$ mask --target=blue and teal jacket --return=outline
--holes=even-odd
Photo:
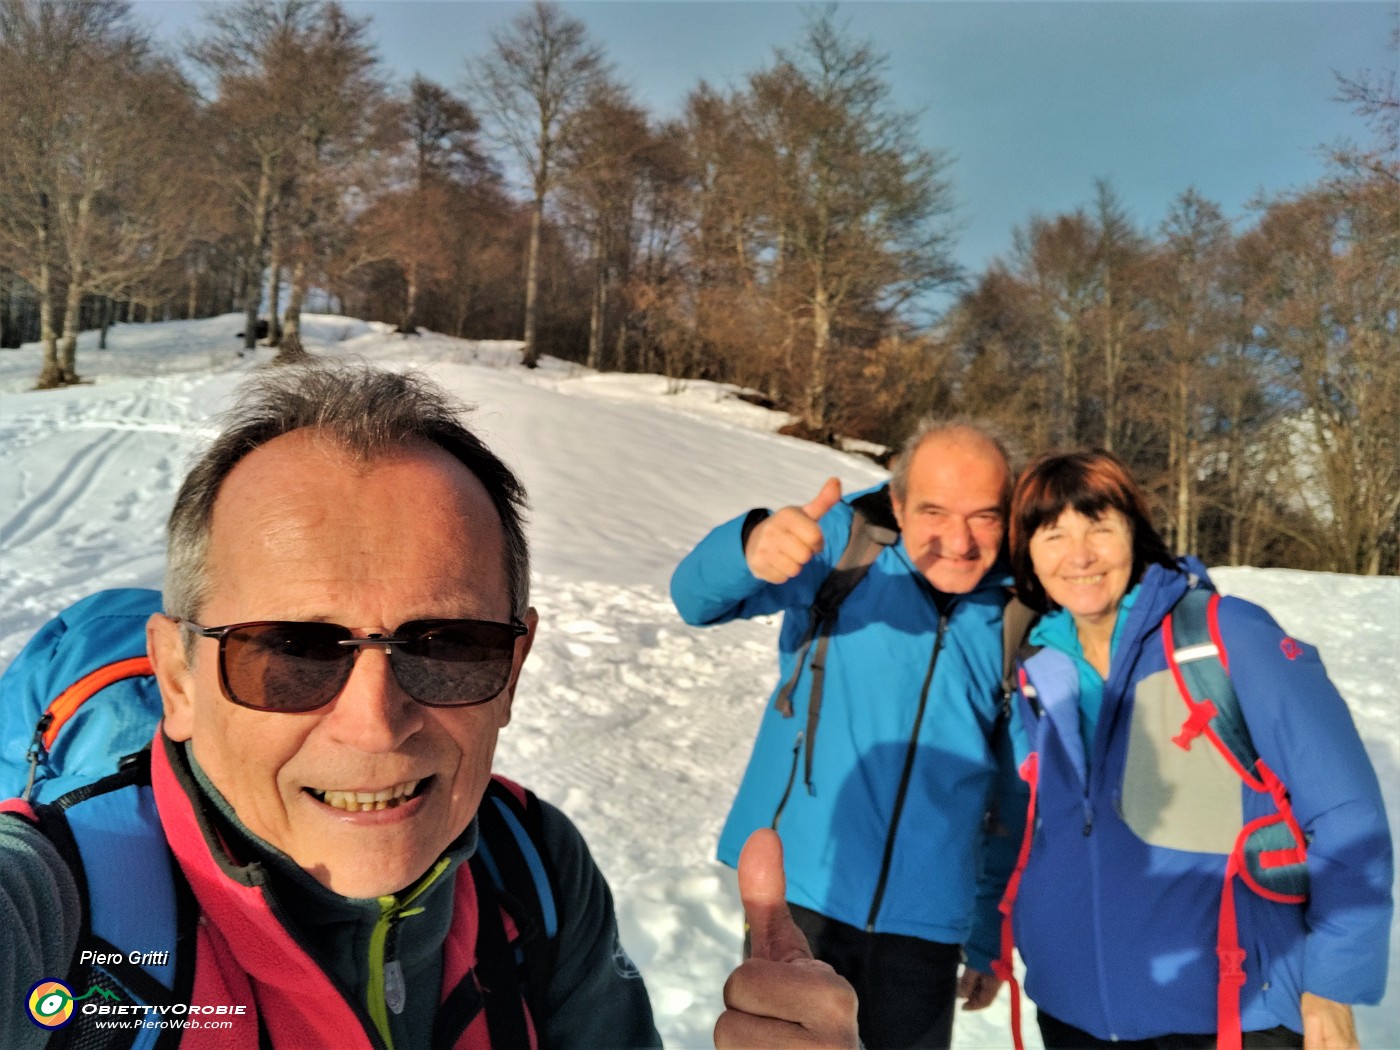
[[[1217,1019],[1217,932],[1227,856],[1244,824],[1275,812],[1270,797],[1248,789],[1213,746],[1182,747],[1172,742],[1189,713],[1169,670],[1161,638],[1163,619],[1188,587],[1203,583],[1200,563],[1183,559],[1179,571],[1150,566],[1115,632],[1109,671],[1088,747],[1081,732],[1081,681],[1098,682],[1069,633],[1044,620],[1031,637],[1046,646],[1024,661],[1013,734],[1020,761],[1033,744],[1040,757],[1036,828],[1013,916],[1016,945],[1026,966],[1026,990],[1038,1008],[1101,1039],[1143,1039],[1170,1033],[1214,1033]],[[1246,981],[1241,990],[1241,1028],[1246,1031],[1283,1026],[1302,1031],[1298,1000],[1304,991],[1345,1003],[1378,1003],[1385,986],[1391,913],[1392,849],[1377,779],[1348,711],[1314,648],[1290,638],[1262,608],[1228,596],[1219,603],[1219,625],[1235,690],[1256,750],[1289,789],[1294,813],[1308,837],[1309,900],[1303,905],[1270,902],[1235,880],[1234,891]]]
[[[1014,860],[1025,806],[1016,778],[1000,777],[990,738],[999,735],[1009,769],[1009,733],[994,733],[1001,677],[1001,616],[1006,597],[1004,569],[998,565],[970,595],[936,595],[900,542],[884,549],[856,589],[841,604],[827,654],[824,695],[809,784],[804,782],[810,670],[805,659],[792,695],[794,715],[786,719],[770,703],[719,843],[718,859],[732,866],[751,831],[776,825],[784,844],[789,901],[859,929],[964,945],[970,966],[987,973],[997,949],[997,903]],[[769,585],[750,574],[743,553],[745,516],[717,527],[680,563],[671,581],[672,599],[687,624],[708,625],[781,612],[780,682],[792,677],[815,596],[848,543],[854,512],[843,501],[821,518],[825,547],[796,577],[781,585]],[[999,807],[1001,826],[984,820],[999,787],[1010,794]]]

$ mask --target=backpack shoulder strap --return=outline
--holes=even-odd
[[[1228,655],[1218,625],[1219,594],[1193,587],[1178,601],[1163,623],[1162,638],[1168,666],[1190,713],[1180,732],[1172,741],[1188,750],[1192,741],[1209,727],[1216,739],[1243,776],[1250,776],[1259,758],[1248,730],[1229,673]]]
[[[520,979],[502,915],[503,892],[495,883],[495,878],[482,853],[478,852],[468,863],[474,880],[478,909],[478,923],[474,988],[478,990],[482,1000],[491,1047],[531,1048],[526,996],[530,991],[520,988]],[[530,1005],[531,1016],[538,1016]]]
[[[846,546],[833,569],[823,581],[810,608],[810,622],[795,661],[793,673],[778,691],[774,703],[785,718],[793,715],[792,694],[809,650],[815,639],[817,651],[812,663],[814,695],[820,696],[820,676],[828,638],[841,605],[863,579],[883,549],[896,543],[899,536],[887,484],[852,501],[853,518]]]
[[[1027,644],[1030,631],[1038,617],[1037,613],[1012,593],[1003,610],[1001,695],[995,723],[990,738],[993,748],[997,746],[1010,721],[1012,701],[1017,687],[1017,662],[1029,655],[1031,651]]]
[[[889,486],[885,485],[852,500],[853,519],[847,544],[838,562],[823,582],[810,608],[810,622],[789,678],[781,687],[775,699],[775,705],[785,718],[793,714],[792,695],[808,652],[812,650],[808,715],[805,733],[804,782],[811,791],[813,757],[824,692],[824,674],[827,650],[840,606],[866,576],[870,568],[883,550],[898,541],[899,534],[891,503]]]
[[[832,572],[823,583],[813,604],[824,620],[833,619],[840,606],[860,582],[883,549],[898,541],[899,532],[892,505],[889,484],[861,495],[852,501],[853,521],[846,547]]]
[[[1308,839],[1295,819],[1286,787],[1260,757],[1250,736],[1229,671],[1229,658],[1218,623],[1219,594],[1194,587],[1181,598],[1163,622],[1162,637],[1167,663],[1190,714],[1172,742],[1188,751],[1197,736],[1204,734],[1229,763],[1247,788],[1272,796],[1277,813],[1248,823],[1240,832],[1226,866],[1217,933],[1217,1027],[1223,1045],[1240,1045],[1240,988],[1246,981],[1243,965],[1247,956],[1238,938],[1233,882],[1238,876],[1252,892],[1277,903],[1302,904],[1309,898]]]
[[[541,808],[536,795],[499,777],[492,778],[478,811],[478,858],[490,884],[489,892],[514,920],[519,935],[514,952],[505,951],[505,962],[511,970],[517,960],[520,964],[516,983],[522,986],[523,999],[533,1018],[542,1018],[548,985],[555,966],[558,934],[557,881],[544,846]],[[485,893],[480,895],[483,929],[491,922]],[[492,1006],[488,1001],[488,1022]]]
[[[149,751],[125,758],[118,772],[34,809],[38,825],[72,871],[82,907],[78,942],[66,979],[75,994],[156,1006],[188,1002],[193,988],[198,909],[188,885],[175,867],[156,813],[150,785]],[[80,1022],[65,1027],[51,1046],[78,1045],[106,1050],[130,1047],[141,1030],[132,1028],[91,1029]],[[179,1029],[165,1029],[153,1045],[162,1048],[179,1044]],[[132,907],[131,888],[140,887],[140,907]],[[84,961],[85,955],[103,957],[103,964]]]

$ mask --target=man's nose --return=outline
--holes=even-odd
[[[956,557],[964,557],[971,553],[976,547],[976,541],[967,518],[955,517],[950,517],[947,521],[942,537],[942,544],[947,554]]]
[[[366,753],[393,752],[423,726],[425,710],[403,690],[393,673],[387,650],[375,647],[365,647],[357,651],[352,673],[326,716],[325,722],[338,741]]]

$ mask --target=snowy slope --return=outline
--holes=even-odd
[[[432,335],[405,340],[379,325],[316,315],[304,321],[313,351],[423,369],[477,408],[474,425],[522,474],[533,499],[534,599],[543,623],[497,764],[567,810],[582,828],[614,887],[626,943],[646,976],[668,1046],[708,1046],[723,979],[739,954],[741,919],[731,874],[711,860],[715,840],[774,675],[775,622],[743,623],[705,632],[682,626],[666,598],[666,582],[677,559],[711,526],[751,506],[805,501],[833,473],[854,489],[884,477],[870,462],[776,435],[782,418],[735,400],[714,384],[692,383],[674,394],[660,377],[599,375],[552,360],[532,373],[518,367],[517,343],[471,343]],[[82,336],[78,369],[96,382],[60,391],[25,392],[38,370],[37,348],[0,352],[0,668],[41,622],[63,605],[103,585],[159,585],[164,517],[189,460],[242,375],[271,354],[237,355],[239,316],[204,321],[118,327],[107,352],[96,352],[91,333]],[[1317,644],[1350,704],[1383,782],[1393,822],[1400,813],[1400,716],[1390,694],[1400,671],[1393,631],[1400,618],[1400,581],[1229,567],[1213,573],[1223,590],[1262,601],[1288,629]],[[1394,1017],[1400,955],[1393,943],[1388,1007],[1360,1011],[1364,1045],[1400,1048],[1400,1018]],[[1005,995],[991,1010],[959,1019],[958,1047],[1009,1046]]]

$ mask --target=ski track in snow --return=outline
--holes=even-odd
[[[644,973],[668,1047],[709,1046],[724,979],[740,955],[742,920],[732,873],[712,860],[715,842],[776,674],[774,618],[699,631],[680,623],[665,592],[674,562],[712,526],[751,506],[807,501],[828,475],[840,476],[848,491],[877,482],[884,473],[867,461],[772,433],[785,419],[734,399],[730,389],[704,383],[669,384],[663,377],[601,375],[548,358],[532,373],[518,368],[518,343],[393,337],[387,326],[309,314],[303,327],[314,352],[365,357],[389,367],[422,368],[474,406],[473,425],[522,475],[532,499],[533,596],[542,624],[497,756],[497,768],[563,808],[579,825],[613,888],[624,943]],[[38,369],[37,348],[0,352],[0,668],[12,659],[32,632],[57,610],[99,587],[160,585],[164,522],[178,484],[239,379],[272,356],[265,348],[243,357],[233,337],[243,318],[228,316],[194,322],[116,327],[107,354],[94,351],[92,332],[80,339],[79,368],[96,382],[62,391],[24,393]],[[1392,699],[1400,662],[1391,634],[1400,618],[1400,580],[1223,567],[1211,573],[1222,590],[1260,601],[1291,631],[1316,644],[1350,705],[1380,776],[1393,827],[1400,812],[1400,707]],[[1394,1018],[1400,959],[1393,939],[1387,1007],[1357,1011],[1363,1046],[1400,1048],[1400,1019]],[[955,1047],[1009,1047],[1006,993],[988,1011],[958,1016]],[[1031,1011],[1027,1011],[1026,1043],[1039,1046]]]

